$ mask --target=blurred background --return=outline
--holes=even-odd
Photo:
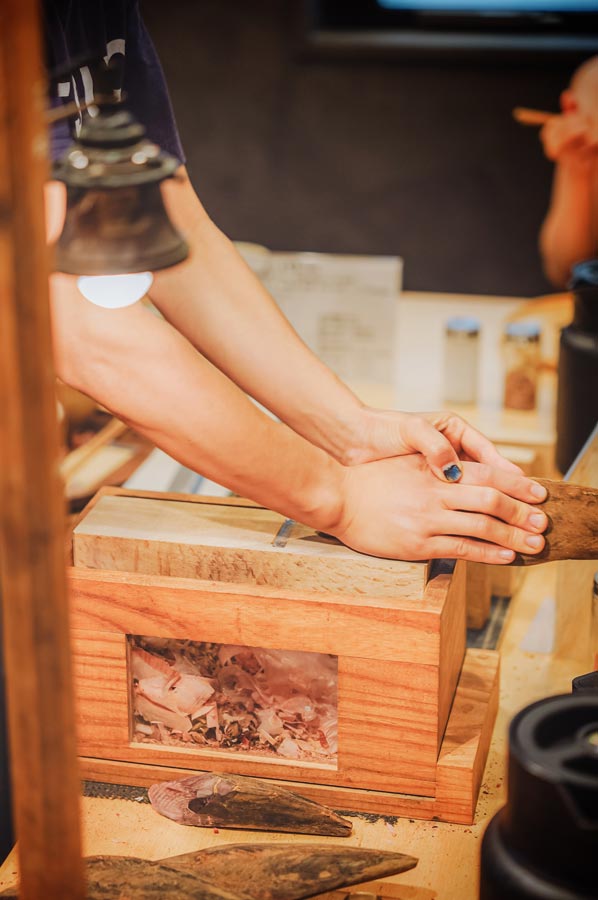
[[[579,27],[580,12],[596,4],[543,2],[534,6],[556,10],[543,16],[529,14],[530,1],[461,2],[462,13],[446,18],[440,1],[385,4],[412,8],[390,11],[374,0],[353,3],[307,2],[303,0],[180,0],[175,4],[146,0],[141,5],[166,73],[192,179],[211,216],[232,239],[262,243],[272,249],[401,255],[405,262],[403,286],[408,289],[532,296],[552,289],[543,275],[537,248],[538,232],[549,201],[553,165],[545,159],[536,128],[524,128],[512,119],[512,108],[519,105],[557,111],[559,96],[577,65],[598,45],[585,19]],[[578,11],[574,28],[556,7]],[[581,44],[570,37],[569,29],[586,34]],[[489,8],[503,5],[502,15],[488,15]],[[519,6],[520,17],[504,15]]]

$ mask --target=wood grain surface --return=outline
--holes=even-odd
[[[598,569],[598,560],[564,561],[558,563],[556,598],[555,652],[560,658],[570,658],[578,661],[580,674],[592,667],[594,654],[598,648],[590,646],[590,636],[592,632],[591,612],[593,576]],[[598,424],[569,472],[566,478],[598,489]]]
[[[421,783],[419,792],[401,791],[407,767],[415,771],[409,752],[397,750],[399,731],[397,727],[383,744],[386,756],[375,763],[386,767],[386,778],[377,778],[374,766],[368,774],[369,782],[387,784],[383,789],[362,789],[355,778],[350,778],[347,786],[338,786],[340,778],[308,763],[297,765],[266,763],[261,767],[249,767],[235,755],[234,770],[242,774],[256,774],[333,808],[428,819],[436,817],[444,821],[472,823],[494,720],[498,687],[498,654],[494,651],[467,650],[441,749],[428,773],[428,783]],[[109,718],[111,709],[123,710],[122,697],[108,678],[103,703],[98,700],[98,690],[103,681],[99,672],[95,688],[88,688],[97,701],[89,703],[83,685],[81,731],[88,729],[95,739],[82,746],[81,768],[85,779],[114,783],[150,785],[159,780],[171,780],[193,774],[200,768],[229,773],[234,765],[232,755],[160,751],[141,753],[128,740],[128,719],[121,714],[119,722]],[[371,752],[367,746],[373,733],[370,721],[366,723],[359,733],[357,763],[362,765]],[[93,661],[83,652],[79,656],[82,665],[94,671]],[[114,652],[107,645],[106,656]],[[415,709],[416,693],[414,689],[413,698]],[[425,749],[416,743],[416,750]]]
[[[500,656],[494,651],[469,651],[458,684],[453,707],[441,748],[438,762],[435,815],[445,821],[470,823],[474,821],[477,800],[487,758],[498,705]]]
[[[313,782],[382,791],[400,791],[411,794],[431,795],[434,788],[438,739],[438,667],[343,657],[339,658],[338,690],[339,700],[339,746],[338,763],[289,760],[274,756],[259,756],[240,751],[202,749],[184,744],[180,747],[131,742],[126,640],[124,636],[106,633],[73,632],[78,715],[79,751],[82,756],[151,764],[157,767],[193,768],[294,781]]]
[[[486,623],[490,613],[492,589],[491,574],[492,569],[498,567],[492,567],[485,564],[468,561],[466,565],[466,596],[467,628],[482,629]]]
[[[76,651],[81,755],[87,759],[122,760],[128,764],[188,769],[194,766],[352,790],[358,798],[368,791],[433,798],[438,757],[465,654],[465,577],[462,563],[451,575],[440,566],[429,580],[427,566],[368,558],[257,506],[174,496],[166,500],[124,491],[102,493],[85,511],[73,533],[75,567],[69,570]],[[339,758],[321,761],[299,761],[185,744],[178,746],[131,742],[125,634],[199,641],[332,654],[338,658]]]
[[[301,900],[338,888],[359,884],[410,870],[416,866],[418,860],[406,854],[336,845],[310,844],[299,846],[290,843],[280,845],[242,844],[210,849],[168,858],[162,861],[164,865],[179,868],[183,871],[200,875],[212,884],[220,886],[248,900]]]
[[[429,575],[427,563],[384,560],[358,553],[297,523],[287,522],[280,514],[258,507],[235,503],[217,504],[209,498],[204,502],[190,501],[185,494],[176,499],[152,499],[122,492],[118,494],[105,494],[88,510],[73,532],[74,565],[113,570],[141,572],[152,575],[165,575],[314,591],[349,592],[355,595],[421,597]]]
[[[547,499],[541,504],[541,508],[548,515],[549,524],[545,533],[546,545],[540,553],[532,556],[520,555],[513,565],[530,565],[559,560],[598,560],[598,488],[566,482],[559,482],[546,479],[537,479],[548,491]]]
[[[0,9],[0,405],[0,483],[3,634],[6,659],[14,817],[21,855],[21,897],[25,900],[44,898],[81,899],[85,893],[80,855],[79,794],[63,550],[64,504],[58,470],[59,449],[48,296],[48,257],[45,241],[43,185],[47,175],[47,139],[41,111],[47,100],[36,0],[5,0]]]

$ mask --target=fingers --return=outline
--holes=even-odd
[[[441,433],[436,426],[420,416],[412,416],[406,422],[404,428],[404,436],[413,450],[422,453],[435,476],[444,482],[454,482],[459,481],[462,475],[462,467],[456,448],[447,436]]]
[[[461,484],[466,485],[486,486],[494,489],[515,499],[528,503],[536,504],[545,500],[547,495],[546,489],[537,482],[517,473],[479,463],[466,462],[462,464],[464,472]]]
[[[444,502],[452,511],[442,521],[442,529],[445,534],[474,538],[477,542],[497,544],[500,548],[527,554],[535,554],[542,550],[545,542],[542,535],[548,524],[547,515],[534,504],[547,495],[542,486],[519,474],[471,463],[464,465],[464,477],[459,485],[444,492]],[[474,552],[468,543],[466,552],[480,553],[478,547]],[[510,561],[498,553],[498,560]]]
[[[455,413],[446,413],[444,414],[434,414],[433,423],[448,439],[452,445],[460,454],[468,459],[521,474],[521,469],[517,466],[504,458],[498,451],[492,442],[479,431]]]
[[[482,487],[461,485],[459,491],[446,492],[445,504],[454,511],[482,513],[520,529],[535,533],[543,533],[547,527],[548,521],[546,514],[537,506],[528,504],[515,499],[508,495],[490,487]]]
[[[510,525],[491,516],[466,512],[453,512],[444,517],[442,523],[443,530],[446,534],[463,536],[494,544],[504,549],[526,554],[534,554],[539,552],[543,549],[545,541],[543,536],[537,533],[533,534],[523,529]]]
[[[567,153],[579,153],[585,150],[591,150],[595,145],[596,141],[591,124],[587,118],[576,113],[568,113],[568,114],[552,117],[541,130],[540,136],[546,156],[553,161],[557,161]]]
[[[515,559],[514,551],[481,541],[477,541],[471,538],[460,537],[442,536],[430,540],[428,546],[430,558],[449,558],[471,560],[469,561],[491,564],[508,564]]]

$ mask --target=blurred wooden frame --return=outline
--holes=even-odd
[[[92,437],[82,445],[70,451],[60,462],[60,471],[65,483],[65,494],[72,512],[80,510],[102,486],[120,486],[127,480],[155,447],[151,442],[134,431],[126,424],[115,418],[110,418],[104,426]]]
[[[43,204],[43,184],[47,177],[46,153],[47,137],[41,111],[46,93],[38,0],[4,0],[0,8],[0,307],[0,456],[2,603],[14,817],[19,846],[21,900],[56,897],[66,900],[81,900],[86,895],[81,858],[78,767],[76,759],[67,602],[63,549],[64,516],[62,488],[58,472],[59,447],[48,296],[48,262]]]
[[[598,561],[572,561],[557,562],[555,643],[553,652],[560,658],[568,658],[578,660],[580,665],[580,674],[591,669],[595,647],[591,647],[590,638],[592,631],[592,587],[594,574],[598,569]],[[598,487],[598,423],[566,476],[566,480],[593,487]]]

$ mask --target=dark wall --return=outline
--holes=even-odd
[[[265,243],[269,248],[400,255],[405,259],[405,286],[412,289],[531,295],[551,289],[542,276],[536,239],[550,194],[551,166],[542,156],[537,130],[514,124],[510,112],[516,104],[556,110],[559,93],[568,80],[573,66],[556,59],[539,64],[474,62],[318,61],[297,54],[290,3],[283,0],[180,0],[175,4],[143,0],[144,14],[165,68],[194,184],[213,218],[231,238]]]

